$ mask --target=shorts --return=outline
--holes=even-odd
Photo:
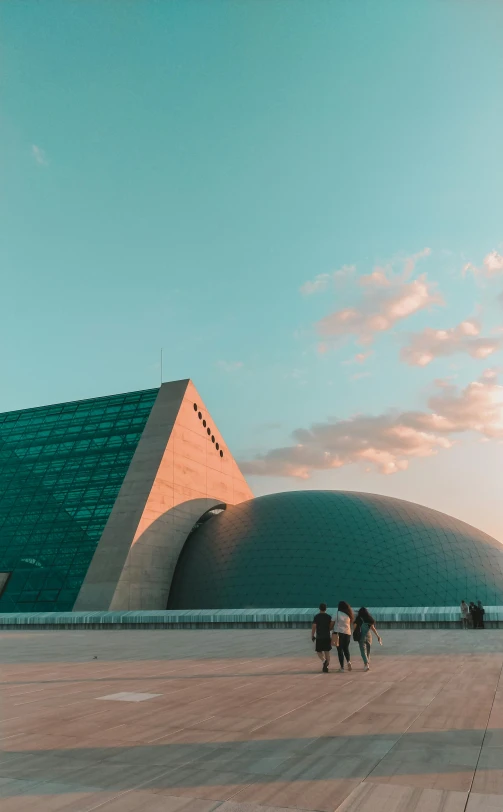
[[[331,640],[330,638],[316,638],[316,652],[327,652],[332,649]]]

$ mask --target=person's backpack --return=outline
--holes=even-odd
[[[362,624],[357,621],[353,633],[353,639],[355,642],[359,642],[361,638],[361,628]]]

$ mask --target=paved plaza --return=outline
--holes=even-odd
[[[384,647],[373,646],[372,671],[364,674],[357,646],[353,643],[354,672],[322,674],[312,649],[308,630],[232,630],[203,631],[64,631],[0,632],[1,694],[0,812],[81,812],[100,809],[104,812],[271,812],[285,809],[353,812],[492,812],[503,809],[503,630],[465,631],[384,631]]]

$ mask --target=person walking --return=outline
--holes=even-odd
[[[340,672],[344,672],[344,665],[346,660],[348,672],[352,670],[351,658],[349,648],[351,637],[351,625],[354,620],[354,614],[352,609],[348,603],[344,601],[340,601],[338,607],[333,630],[332,645],[336,645],[340,668]]]
[[[484,621],[485,610],[480,600],[478,600],[477,605],[478,628],[483,629],[485,628]]]
[[[471,622],[472,628],[476,629],[478,626],[478,613],[477,606],[472,602],[470,602],[469,607],[469,613],[471,618]]]
[[[323,664],[322,669],[323,673],[328,673],[330,660],[331,642],[331,630],[333,627],[333,623],[331,615],[327,613],[327,607],[326,603],[320,603],[319,609],[319,613],[314,617],[311,631],[312,641],[315,642],[315,647],[317,655]]]
[[[368,611],[365,607],[361,607],[355,620],[353,638],[358,641],[365,671],[370,671],[370,655],[372,640],[372,634],[375,635],[380,645],[382,645],[382,640],[375,627],[375,621]]]
[[[469,608],[465,600],[462,600],[460,605],[461,615],[462,628],[467,629],[469,625]]]

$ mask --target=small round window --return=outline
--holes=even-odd
[[[201,421],[202,417],[202,414],[199,410],[198,415],[198,416]]]
[[[220,450],[220,456],[222,459],[224,455],[222,450]]]
[[[193,405],[194,411],[198,412],[196,411],[198,411],[198,407],[197,403],[194,403]]]
[[[208,426],[207,430],[207,434],[209,435],[211,434],[211,430]]]
[[[219,450],[219,444],[217,441],[216,446],[216,450]]]
[[[212,443],[215,443],[215,438],[213,434],[211,437]]]
[[[206,427],[206,420],[203,420],[203,426]]]

